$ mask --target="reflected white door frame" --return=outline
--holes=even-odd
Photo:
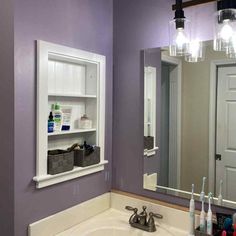
[[[177,180],[177,184],[176,188],[180,190],[181,176],[181,113],[182,101],[181,97],[182,83],[182,62],[180,59],[172,57],[166,55],[162,55],[162,59],[161,57],[162,62],[166,62],[166,63],[174,65],[175,67],[174,71],[172,72],[174,77],[175,77],[177,89],[175,90],[177,94],[171,94],[176,98],[177,98],[176,104],[177,104],[176,110],[177,116],[177,122],[175,126],[172,131],[170,129],[171,140],[169,140],[177,145],[173,145],[177,151],[177,158],[178,159],[173,162],[172,162],[175,166],[176,171],[172,170],[172,177],[174,172],[175,174],[176,172]],[[175,164],[177,161],[177,169]]]
[[[217,92],[216,93],[217,85],[217,71],[219,66],[223,66],[234,65],[236,64],[236,60],[228,59],[224,59],[226,60],[215,60],[211,61],[210,83],[210,93],[209,114],[209,174],[208,178],[209,182],[209,191],[214,193],[217,195],[219,193],[215,193],[215,181],[216,170],[215,155],[216,145],[215,141],[216,137],[216,102]]]

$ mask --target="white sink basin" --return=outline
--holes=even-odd
[[[57,236],[115,236],[152,236],[150,235],[157,236],[183,236],[187,235],[186,232],[172,227],[170,227],[161,223],[161,220],[157,220],[157,224],[156,225],[157,231],[152,233],[147,232],[131,227],[128,222],[130,214],[119,211],[114,209],[110,209],[98,215],[93,217],[88,220],[77,225],[61,233],[57,234]]]
[[[127,228],[111,227],[101,227],[97,229],[88,230],[88,231],[84,233],[84,236],[102,236],[106,235],[115,236],[119,236],[123,235],[126,236],[130,235],[130,233],[128,229]]]

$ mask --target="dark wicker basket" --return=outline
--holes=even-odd
[[[76,150],[75,148],[74,153],[74,164],[75,166],[84,167],[92,165],[97,164],[100,162],[100,147],[96,147],[98,146],[94,147],[94,151],[89,154],[86,153],[86,150],[82,149]]]
[[[74,151],[70,152],[63,150],[51,150],[53,151],[48,151],[48,174],[54,175],[57,174],[64,172],[73,170],[74,162]]]

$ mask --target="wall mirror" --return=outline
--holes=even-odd
[[[146,152],[144,152],[144,166],[143,185],[144,189],[190,198],[191,184],[195,183],[195,198],[199,200],[203,193],[207,196],[210,191],[214,196],[214,203],[220,205],[228,207],[236,207],[236,190],[235,186],[236,174],[236,60],[227,58],[225,53],[213,51],[212,41],[204,42],[205,60],[195,63],[186,62],[183,57],[169,57],[167,48],[144,49],[144,144],[146,138]],[[223,197],[223,202],[219,197],[221,193]]]

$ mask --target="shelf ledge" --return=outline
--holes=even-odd
[[[77,98],[97,98],[97,96],[95,95],[90,95],[76,94],[65,94],[53,93],[49,93],[48,96],[51,97],[70,97],[74,98],[72,97]]]
[[[76,130],[64,131],[56,132],[48,133],[48,136],[52,136],[65,135],[80,133],[90,132],[94,132],[97,130],[95,129],[74,129]]]
[[[144,152],[144,156],[150,157],[151,156],[155,155],[157,150],[159,150],[159,147],[154,147],[154,148],[149,150],[145,149]]]
[[[32,179],[36,182],[36,187],[39,188],[43,188],[52,185],[62,182],[66,181],[80,177],[94,173],[104,170],[104,165],[109,163],[108,162],[107,160],[104,160],[97,164],[85,167],[74,167],[74,169],[70,171],[69,171],[54,175],[48,175],[36,176]]]

